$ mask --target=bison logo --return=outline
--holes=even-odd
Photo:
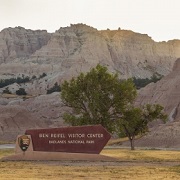
[[[22,137],[21,135],[18,139],[18,141],[19,147],[20,147],[22,151],[26,151],[28,149],[30,142],[30,138],[28,136],[24,135]]]

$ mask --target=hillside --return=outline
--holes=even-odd
[[[170,147],[179,148],[180,144],[180,105],[180,59],[177,59],[177,60],[174,65],[172,72],[166,76],[156,83],[152,83],[140,90],[136,101],[137,105],[140,105],[150,103],[152,104],[157,103],[163,105],[167,114],[169,115],[167,124],[163,124],[157,125],[151,129],[151,130],[147,135],[137,142],[137,145],[141,146],[158,147],[162,147],[166,148]]]
[[[156,102],[165,105],[166,111],[171,115],[171,119],[176,120],[179,116],[179,103],[178,99],[179,95],[175,89],[178,88],[178,70],[175,69],[179,66],[178,60],[174,66],[175,61],[180,55],[180,40],[173,40],[166,42],[155,42],[147,34],[142,34],[127,30],[103,30],[99,31],[92,27],[82,24],[76,24],[69,27],[62,28],[51,34],[44,30],[39,30],[35,31],[22,28],[23,27],[9,28],[5,29],[0,32],[0,76],[1,82],[7,82],[10,84],[0,87],[0,110],[1,114],[0,121],[0,139],[6,140],[11,140],[15,139],[17,134],[22,133],[26,128],[47,127],[57,127],[63,125],[62,116],[67,109],[62,103],[58,92],[47,95],[47,90],[51,89],[56,84],[60,85],[65,79],[67,80],[74,76],[76,76],[81,72],[87,72],[90,68],[95,66],[99,63],[108,67],[111,72],[117,72],[121,74],[121,78],[135,77],[138,78],[150,78],[153,74],[160,75],[166,75],[163,79],[156,84],[150,84],[140,92],[137,103]],[[22,87],[31,98],[23,98],[16,96],[4,96],[3,90],[9,91],[13,94]]]

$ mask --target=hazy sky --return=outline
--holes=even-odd
[[[180,39],[180,16],[179,12],[180,4],[180,0],[0,0],[0,30],[9,27],[21,26],[30,29],[45,29],[49,32],[53,32],[61,27],[69,26],[70,24],[83,23],[94,27],[100,30],[108,28],[112,30],[121,27],[121,29],[126,29],[141,33],[147,34],[157,41],[160,41],[172,39]]]

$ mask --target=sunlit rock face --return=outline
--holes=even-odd
[[[176,40],[165,42],[156,42],[151,39],[148,35],[144,34],[135,33],[131,31],[123,30],[115,30],[111,31],[109,30],[99,31],[91,27],[81,24],[71,25],[70,27],[62,28],[55,32],[52,36],[48,44],[43,47],[35,52],[31,57],[39,59],[43,64],[44,61],[48,62],[59,64],[59,68],[65,71],[65,75],[67,70],[71,70],[72,74],[74,75],[76,71],[86,71],[88,67],[92,67],[99,63],[103,64],[108,66],[111,71],[116,71],[120,73],[122,77],[131,77],[133,76],[143,78],[152,76],[152,74],[156,73],[164,75],[168,74],[171,70],[175,61],[180,55],[180,41]],[[56,68],[52,66],[52,68]]]

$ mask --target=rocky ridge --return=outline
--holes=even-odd
[[[64,79],[69,79],[74,76],[76,76],[81,72],[85,72],[99,63],[108,67],[111,72],[118,72],[122,78],[134,77],[141,78],[150,78],[153,74],[160,75],[167,75],[172,69],[174,63],[177,58],[180,57],[180,40],[173,40],[166,42],[155,42],[147,34],[142,34],[127,30],[105,30],[99,31],[92,27],[82,24],[76,24],[69,27],[61,28],[54,33],[50,34],[45,31],[37,31],[27,30],[21,27],[13,28],[7,28],[0,32],[0,77],[5,78],[16,77],[24,75],[29,77],[42,75],[42,73],[46,73],[47,77],[39,80],[37,79],[31,83],[27,83],[23,88],[25,88],[28,94],[45,94],[48,88],[52,87],[56,83],[61,84]]]
[[[154,42],[148,35],[126,30],[105,30],[99,31],[96,29],[83,24],[76,24],[69,27],[61,28],[54,33],[50,34],[45,31],[37,31],[27,30],[21,27],[4,29],[4,30],[0,32],[0,49],[1,65],[0,67],[1,73],[12,73],[12,69],[14,66],[19,69],[13,71],[13,73],[18,73],[20,69],[22,73],[36,74],[45,71],[51,73],[57,71],[61,71],[65,75],[67,70],[72,70],[72,72],[78,71],[85,71],[87,67],[91,67],[99,63],[109,66],[110,70],[118,71],[123,77],[149,77],[154,73],[158,73],[164,75],[168,74],[171,70],[175,61],[180,55],[180,40],[173,40],[166,42]],[[6,72],[2,69],[6,67]]]

